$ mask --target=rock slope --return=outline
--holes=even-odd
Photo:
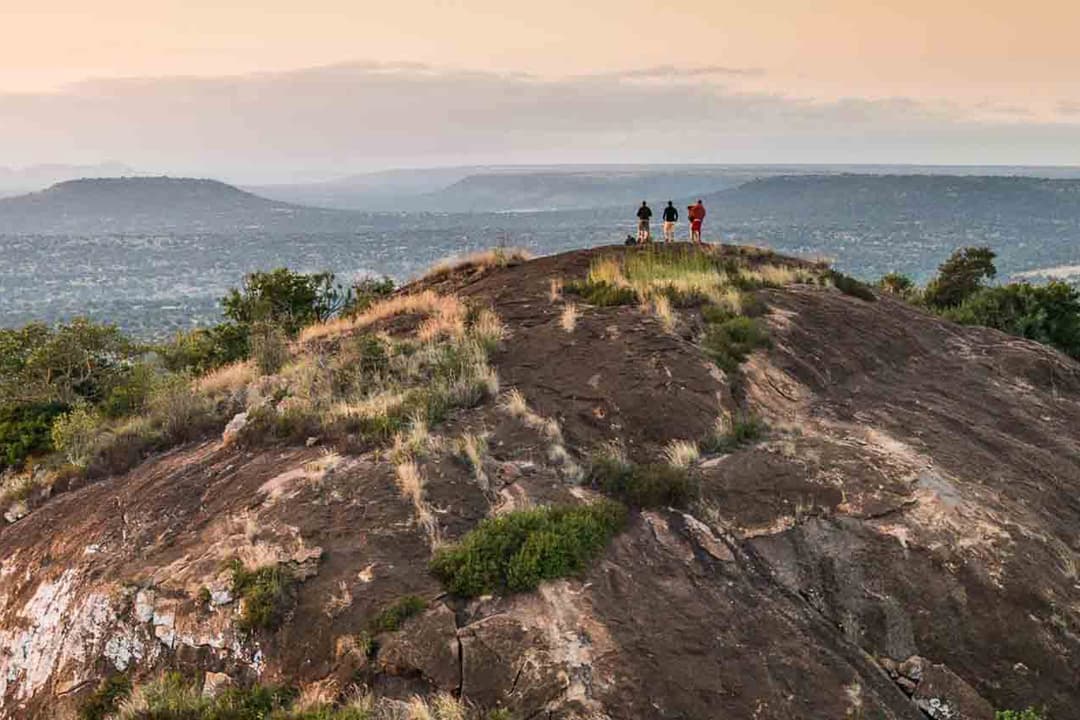
[[[400,492],[393,463],[385,451],[282,444],[252,447],[211,438],[152,458],[130,472],[63,493],[0,531],[0,718],[69,717],[101,678],[118,671],[144,679],[166,668],[205,672],[216,682],[362,682],[387,697],[447,690],[484,709],[503,707],[519,718],[992,718],[994,709],[1044,705],[1054,718],[1075,717],[1080,699],[1080,365],[1043,346],[988,330],[954,326],[885,296],[871,303],[828,287],[798,284],[756,291],[772,341],[731,375],[718,370],[696,342],[696,310],[683,311],[673,328],[635,305],[593,307],[581,303],[571,330],[550,280],[582,278],[602,248],[483,270],[464,268],[416,285],[495,309],[510,331],[491,359],[504,389],[518,389],[538,422],[524,420],[493,401],[456,413],[431,432],[448,439],[470,434],[487,437],[480,472],[446,453],[420,460],[436,532],[418,521],[415,505]],[[628,525],[582,576],[543,583],[536,592],[465,600],[446,595],[427,567],[433,545],[454,541],[487,516],[537,504],[582,502],[596,492],[574,481],[593,449],[618,438],[638,462],[654,460],[670,442],[708,436],[719,413],[755,413],[770,427],[761,440],[696,462],[701,497],[686,507],[632,511]],[[236,557],[249,566],[286,563],[300,580],[286,619],[277,630],[242,632],[225,564]],[[423,597],[429,609],[382,635],[373,656],[357,649],[374,615],[406,594]]]

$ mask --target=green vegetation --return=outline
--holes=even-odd
[[[995,277],[994,252],[984,246],[958,249],[939,268],[937,276],[921,291],[906,278],[892,274],[883,277],[879,283],[882,287],[947,319],[961,324],[985,326],[1052,346],[1073,357],[1080,359],[1080,290],[1065,283],[1054,281],[1041,285],[1014,283],[997,286],[988,286],[984,282]]]
[[[996,277],[996,268],[993,261],[997,254],[985,247],[968,247],[956,251],[939,267],[938,274],[927,286],[923,294],[923,300],[930,308],[943,309],[958,306],[985,286],[984,281]]]
[[[1052,346],[1075,358],[1080,358],[1080,293],[1076,288],[1061,282],[1052,282],[1041,286],[1019,283],[981,289],[965,299],[960,305],[941,311],[943,317],[962,324],[986,326]]]
[[[513,512],[483,520],[457,543],[438,549],[431,564],[432,570],[451,593],[465,598],[484,594],[527,591],[535,589],[541,581],[564,577],[583,571],[589,561],[596,557],[625,522],[627,509],[619,503],[603,500],[588,505],[548,507]]]
[[[267,272],[255,272],[246,276],[241,289],[233,289],[222,299],[223,311],[226,318],[240,325],[250,326],[258,322],[268,323],[279,326],[290,336],[295,335],[303,327],[330,319],[352,303],[352,293],[335,282],[335,274],[328,272],[311,274],[297,273],[283,267]]]
[[[1048,716],[1042,711],[1030,707],[1024,710],[1011,710],[997,711],[995,714],[995,720],[1048,720]]]
[[[685,507],[697,497],[698,489],[686,468],[662,463],[639,465],[631,463],[620,457],[602,454],[593,458],[588,471],[588,480],[593,487],[633,507],[643,508],[660,507]]]
[[[249,326],[231,322],[225,322],[206,328],[197,328],[185,333],[178,333],[172,340],[157,347],[156,350],[166,368],[174,372],[191,372],[195,374],[204,374],[212,370],[247,358],[250,353],[250,330]]]
[[[53,450],[51,430],[54,420],[69,410],[70,406],[54,403],[31,403],[23,405],[0,406],[0,472],[8,468],[20,469],[30,457],[47,454]]]
[[[406,620],[424,611],[427,607],[427,602],[418,596],[408,595],[398,599],[392,604],[384,608],[371,622],[372,632],[393,632],[399,630]]]
[[[352,299],[341,312],[346,315],[353,315],[361,313],[367,310],[377,302],[389,297],[395,291],[395,284],[392,278],[384,276],[380,278],[364,278],[355,283],[352,287]]]
[[[898,273],[892,272],[881,277],[878,283],[879,288],[887,293],[905,298],[910,297],[917,289],[913,280],[909,277]]]
[[[619,287],[603,281],[586,281],[572,281],[565,283],[564,290],[569,293],[578,295],[588,304],[599,306],[613,306],[634,304],[637,300],[637,295],[632,289],[625,287]]]
[[[734,372],[747,358],[753,350],[769,345],[767,332],[759,320],[743,316],[737,316],[721,322],[708,324],[701,342],[705,350],[717,365],[726,372]]]
[[[123,674],[112,674],[102,680],[91,694],[81,704],[79,710],[79,720],[107,720],[119,709],[119,705],[131,694],[132,683],[129,677]]]
[[[765,423],[756,416],[740,414],[732,418],[723,417],[719,419],[713,432],[702,444],[705,451],[715,453],[727,453],[754,442],[762,438],[767,430]]]
[[[242,610],[238,625],[242,630],[250,632],[259,629],[274,629],[280,624],[293,600],[296,580],[288,568],[282,565],[269,565],[248,571],[238,559],[231,563],[232,579],[232,589],[235,596],[243,600]]]
[[[89,716],[95,718],[113,717],[117,720],[402,720],[464,720],[468,717],[480,717],[462,702],[448,694],[438,694],[426,699],[414,695],[403,710],[399,703],[383,701],[370,694],[352,693],[342,701],[335,685],[316,686],[314,693],[257,685],[245,688],[228,688],[213,696],[204,694],[198,682],[186,680],[179,672],[168,672],[154,682],[136,688],[117,713],[110,715]],[[488,715],[493,718],[509,718],[509,715]]]
[[[854,278],[834,270],[830,270],[827,274],[828,278],[835,287],[845,294],[858,298],[865,301],[872,302],[876,300],[875,294],[870,286]]]

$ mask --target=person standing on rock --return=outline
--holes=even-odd
[[[641,207],[637,210],[638,228],[638,243],[648,243],[651,239],[650,223],[652,215],[652,211],[648,206],[646,201],[642,201]]]
[[[703,223],[706,216],[706,211],[701,199],[699,199],[696,204],[690,207],[689,212],[689,218],[691,222],[691,241],[697,244],[702,244],[701,234]]]
[[[679,215],[677,210],[673,205],[672,201],[669,201],[663,212],[663,238],[665,243],[675,242],[675,230]]]

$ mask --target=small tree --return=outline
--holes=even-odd
[[[927,286],[924,296],[925,302],[932,307],[939,308],[955,307],[983,287],[983,281],[996,277],[996,268],[993,261],[997,254],[985,247],[970,247],[957,250],[939,267],[938,274]]]
[[[879,287],[884,291],[892,295],[906,297],[913,293],[915,287],[912,279],[905,275],[895,272],[891,272],[881,277],[878,283]]]
[[[93,457],[100,439],[102,420],[98,413],[84,402],[80,402],[69,412],[56,418],[52,426],[51,434],[53,446],[64,455],[70,464],[85,468]]]
[[[349,304],[352,292],[336,283],[334,274],[329,272],[311,274],[297,273],[282,267],[272,271],[252,273],[246,276],[241,289],[232,289],[222,301],[225,316],[239,324],[249,326],[256,322],[269,322],[279,325],[290,335],[294,335],[304,326],[331,318]]]
[[[75,318],[72,322],[51,327],[37,322],[19,329],[0,331],[0,401],[18,404],[29,402],[55,402],[70,404],[81,398],[92,403],[102,400],[131,368],[141,350],[114,325],[96,323],[86,318]]]

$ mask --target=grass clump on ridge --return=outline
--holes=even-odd
[[[372,632],[393,632],[399,630],[406,620],[424,611],[427,607],[427,602],[416,595],[406,595],[384,608],[372,621],[371,626]]]
[[[598,555],[626,521],[626,508],[620,504],[609,500],[601,500],[587,505],[546,507],[513,512],[483,520],[457,543],[438,549],[431,563],[432,570],[449,592],[462,597],[473,597],[486,594],[531,591],[543,581],[569,576],[583,571],[589,561]]]
[[[720,322],[708,324],[701,341],[703,347],[716,364],[724,371],[730,373],[735,371],[755,349],[768,346],[769,342],[767,331],[759,320],[743,316],[736,316]]]
[[[102,680],[91,694],[81,702],[79,709],[79,720],[105,720],[112,717],[122,702],[130,696],[132,689],[132,683],[130,677],[124,674],[112,674]]]
[[[280,625],[293,599],[296,579],[287,567],[279,564],[263,566],[249,571],[238,558],[231,563],[232,579],[232,590],[235,596],[242,600],[242,610],[237,625],[243,631],[249,632],[259,629],[274,629]]]
[[[705,440],[702,444],[705,451],[713,453],[729,453],[739,448],[759,440],[764,436],[768,428],[764,421],[754,415],[740,414],[734,417],[726,416],[718,417],[714,430]]]
[[[342,694],[336,681],[323,681],[306,685],[299,691],[259,685],[243,688],[229,688],[213,696],[205,694],[200,682],[187,680],[179,672],[167,672],[154,681],[136,688],[115,714],[108,716],[117,720],[403,720],[462,720],[476,715],[464,702],[447,693],[439,693],[426,698],[415,695],[406,703],[379,697],[367,692],[352,691]]]
[[[698,490],[687,468],[665,463],[635,464],[616,454],[597,454],[591,461],[587,475],[588,481],[594,488],[633,507],[642,508],[665,507],[687,507],[697,496]]]

